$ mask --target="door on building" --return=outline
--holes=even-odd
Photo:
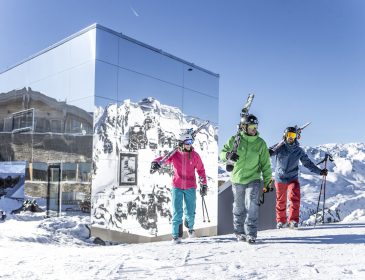
[[[60,216],[61,214],[61,207],[62,201],[61,186],[60,181],[61,183],[61,168],[60,164],[52,164],[48,166],[48,170],[47,172],[48,176],[47,195],[47,217],[56,216]]]

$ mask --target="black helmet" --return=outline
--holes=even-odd
[[[242,118],[241,120],[241,124],[247,125],[254,124],[258,125],[258,121],[257,117],[252,114],[250,114],[247,116]]]
[[[297,133],[297,128],[295,127],[287,127],[284,132],[285,136],[288,132],[292,132]]]
[[[300,133],[298,133],[298,131],[297,127],[287,127],[284,132],[283,136],[284,140],[287,138],[287,134],[290,132],[297,134],[296,137],[298,139],[300,139]]]

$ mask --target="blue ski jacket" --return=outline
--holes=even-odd
[[[312,172],[320,174],[321,170],[312,162],[304,151],[300,146],[298,141],[296,141],[290,145],[286,142],[271,155],[276,155],[275,180],[276,182],[285,183],[289,183],[294,180],[298,179],[299,163],[299,159],[302,164]]]

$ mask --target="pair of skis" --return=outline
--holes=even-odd
[[[249,114],[249,110],[253,101],[254,97],[254,94],[249,94],[249,95],[245,104],[242,109],[240,116],[241,116],[241,121],[239,125],[238,124],[238,128],[233,145],[232,153],[237,153],[237,150],[241,140],[241,134],[242,126],[241,128],[242,123],[244,123],[246,119]],[[230,172],[233,170],[235,162],[229,159],[228,159],[226,163],[226,171]]]
[[[163,166],[170,157],[178,150],[179,146],[177,143],[176,146],[161,159],[158,163],[161,166]],[[197,134],[198,133],[199,133],[202,128],[206,126],[209,122],[210,121],[205,121],[204,123],[200,125],[197,129],[191,132],[191,135],[193,139],[194,140]],[[156,173],[157,169],[152,168],[153,164],[153,161],[151,164],[150,174]]]

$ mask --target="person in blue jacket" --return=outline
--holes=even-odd
[[[277,228],[282,228],[288,226],[293,229],[298,228],[300,203],[300,186],[298,178],[299,174],[299,159],[302,164],[312,172],[320,175],[327,176],[328,170],[318,168],[309,158],[300,145],[297,139],[299,134],[295,127],[287,127],[283,134],[284,144],[276,149],[269,149],[270,156],[276,155],[275,180],[276,196],[276,214]],[[287,195],[290,203],[289,212],[289,216],[287,217],[286,209],[287,203]]]

